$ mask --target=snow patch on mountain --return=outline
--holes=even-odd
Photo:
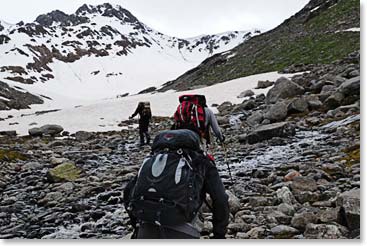
[[[119,130],[122,128],[117,125],[123,120],[127,120],[129,116],[133,113],[139,101],[150,101],[153,115],[158,116],[172,116],[178,104],[178,97],[183,94],[188,93],[188,94],[195,93],[206,95],[208,105],[216,104],[220,104],[225,101],[229,101],[233,103],[239,103],[244,100],[237,97],[241,91],[250,89],[254,91],[256,95],[267,92],[270,88],[264,89],[255,89],[259,80],[269,80],[274,81],[282,76],[290,77],[294,74],[278,74],[277,71],[240,78],[200,89],[181,92],[169,91],[163,93],[147,94],[142,94],[120,98],[90,101],[83,101],[79,100],[75,101],[67,100],[60,97],[60,101],[48,101],[43,105],[33,105],[32,109],[16,111],[17,110],[5,111],[0,111],[0,118],[5,118],[9,115],[13,115],[13,118],[0,121],[0,128],[4,130],[16,130],[19,134],[24,135],[28,134],[28,129],[37,126],[41,126],[45,124],[58,124],[64,127],[64,129],[72,133],[80,130],[91,131],[102,131]],[[34,112],[53,109],[63,109],[59,111],[40,115],[36,115]]]

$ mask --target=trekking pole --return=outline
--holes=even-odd
[[[230,166],[228,162],[228,158],[227,153],[228,153],[225,143],[222,143],[222,147],[224,148],[225,156],[224,160],[227,165],[228,172],[230,177],[231,183],[231,185],[234,185],[234,182],[232,177],[231,170]]]

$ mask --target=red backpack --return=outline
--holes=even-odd
[[[189,129],[194,131],[198,133],[202,137],[204,136],[206,131],[205,122],[205,113],[204,106],[206,105],[206,101],[205,96],[201,95],[183,95],[179,97],[179,102],[180,102],[174,115],[175,125],[175,129]]]

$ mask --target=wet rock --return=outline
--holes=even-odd
[[[361,228],[360,227],[360,189],[355,189],[348,191],[344,192],[338,196],[336,201],[336,205],[341,207],[340,211],[339,212],[340,219],[342,224],[345,224],[348,228],[353,229]]]
[[[246,121],[248,125],[252,126],[256,126],[260,124],[263,121],[264,117],[262,112],[261,111],[257,111],[253,113],[252,112],[251,116],[248,117]]]
[[[296,229],[292,227],[284,225],[279,225],[272,228],[271,229],[271,233],[276,237],[274,238],[281,239],[292,238],[292,236],[299,234],[299,231]]]
[[[264,115],[264,119],[268,119],[271,122],[276,122],[284,120],[287,116],[287,104],[284,102],[277,102],[277,103],[271,106]]]
[[[52,182],[72,181],[73,181],[80,177],[79,176],[81,171],[72,163],[63,163],[63,164],[56,166],[58,167],[53,168],[47,172],[47,178]]]
[[[306,226],[306,229],[304,235],[306,239],[336,239],[343,238],[343,236],[340,230],[339,229],[336,225],[320,224],[313,224],[311,223]]]
[[[274,137],[286,137],[293,136],[295,133],[295,127],[289,123],[287,122],[279,122],[281,123],[276,123],[272,124],[264,125],[257,128],[254,131],[247,135],[240,135],[238,139],[242,143],[247,143],[252,144],[273,138]]]
[[[266,101],[268,103],[275,103],[280,100],[278,99],[283,99],[293,97],[298,95],[302,95],[305,91],[304,88],[284,77],[280,77],[275,83],[273,88],[268,91]]]

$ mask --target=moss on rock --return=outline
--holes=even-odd
[[[52,182],[53,182],[74,181],[79,178],[81,171],[81,170],[76,167],[74,163],[70,163],[68,162],[59,165],[56,167],[48,171],[47,175],[48,179]]]

